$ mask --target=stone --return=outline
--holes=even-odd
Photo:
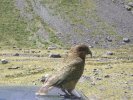
[[[11,67],[8,67],[8,69],[19,69],[21,67],[15,66]]]
[[[109,37],[106,37],[106,39],[108,42],[112,42],[112,41],[111,37],[107,36]]]
[[[95,82],[91,82],[91,86],[92,84],[93,86],[97,84]]]
[[[100,78],[96,78],[96,80],[102,80],[102,78],[98,77]]]
[[[128,5],[128,6],[133,7],[133,2],[129,2]]]
[[[110,55],[114,55],[114,53],[110,51],[109,51],[105,54]]]
[[[93,48],[94,47],[90,45],[89,48]]]
[[[100,91],[104,91],[107,90],[105,86],[100,86],[98,87]]]
[[[98,44],[98,41],[94,41],[94,44]]]
[[[128,38],[123,38],[123,42],[128,43],[130,42],[130,39]]]
[[[107,69],[111,69],[114,68],[110,65],[108,65],[104,68]]]
[[[131,11],[132,7],[128,6],[130,5],[125,5],[125,7],[127,11]]]
[[[110,78],[110,75],[105,75],[104,78]]]
[[[47,50],[53,50],[57,48],[55,46],[51,46],[47,48],[49,49]]]
[[[43,83],[44,81],[45,83],[45,79],[46,81],[49,76],[50,78],[50,75],[49,74],[45,74],[45,75],[41,77],[42,78],[38,80],[41,80],[39,81]]]
[[[96,72],[98,72],[98,69],[93,69],[94,74]]]
[[[15,46],[13,46],[13,48],[18,48]]]
[[[19,56],[19,53],[16,53],[12,56]]]
[[[89,81],[90,79],[90,77],[88,76],[83,75],[81,78],[86,81]]]
[[[53,53],[49,54],[49,57],[52,58],[61,58],[61,55],[59,54],[51,54]]]
[[[8,62],[9,61],[5,59],[1,59],[1,63],[3,64],[7,64]]]

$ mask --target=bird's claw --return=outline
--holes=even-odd
[[[65,95],[61,94],[60,95],[61,97],[73,99],[80,99],[82,98],[74,95],[67,95],[63,94]]]

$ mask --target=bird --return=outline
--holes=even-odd
[[[54,73],[50,75],[46,75],[48,76],[42,81],[43,83],[42,87],[34,94],[39,95],[47,95],[48,91],[52,89],[54,87],[60,88],[65,94],[66,95],[62,95],[60,96],[69,97],[78,97],[73,93],[72,92],[75,88],[76,85],[78,81],[82,75],[84,70],[85,62],[86,55],[90,54],[92,58],[92,53],[87,45],[83,44],[80,44],[72,47],[71,48],[68,52],[68,54],[65,60],[64,59],[64,64],[62,68]]]

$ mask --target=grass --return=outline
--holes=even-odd
[[[31,14],[33,18],[32,20],[29,20],[25,18],[22,18],[21,14],[20,16],[20,12],[15,6],[15,0],[0,0],[0,34],[0,47],[5,48],[12,48],[14,46],[26,48],[42,48],[49,47],[47,46],[53,44],[61,45],[61,43],[57,37],[56,38],[55,33],[54,29],[53,29],[47,25],[43,26],[44,21],[42,22],[41,18],[37,15],[34,12],[31,3],[31,1],[29,0],[24,1],[27,2],[27,7],[25,8],[25,12]],[[50,37],[50,41],[46,41],[40,37],[36,33],[39,29],[40,27],[44,27],[44,30],[48,31]]]
[[[133,58],[133,54],[131,51],[133,50],[133,46],[129,46],[131,47],[125,47],[118,49],[111,49],[110,51],[114,52],[114,55],[106,55],[106,52],[110,50],[106,49],[91,49],[93,53],[93,59],[88,56],[87,56],[85,69],[84,74],[84,76],[87,76],[91,78],[87,81],[86,79],[82,82],[78,82],[77,86],[76,88],[81,91],[83,91],[84,94],[90,98],[91,97],[95,96],[98,98],[106,100],[119,100],[125,97],[129,100],[132,98],[132,89],[131,89],[133,85],[132,83],[133,77],[132,78],[133,64],[132,65]],[[0,59],[8,59],[10,63],[6,64],[0,64],[0,77],[1,75],[0,81],[0,85],[29,85],[33,86],[34,85],[39,85],[40,87],[41,83],[37,80],[42,76],[47,73],[51,73],[55,70],[59,69],[61,67],[60,62],[64,59],[64,53],[68,50],[49,50],[51,51],[40,49],[32,49],[27,53],[23,49],[18,52],[21,54],[20,56],[12,56],[10,55],[16,53],[19,51],[17,50],[3,50],[5,49],[1,50],[0,51]],[[60,59],[48,58],[49,53],[60,53],[63,57],[63,58]],[[20,68],[16,69],[8,69],[16,66]],[[98,69],[98,73],[93,71],[94,69]],[[111,76],[107,78],[104,77],[107,75]],[[36,53],[32,53],[31,51],[36,51]],[[7,54],[9,55],[4,55],[2,56],[1,54]],[[36,56],[33,55],[40,55],[40,57]],[[22,55],[23,54],[27,54],[26,56]],[[109,69],[108,66],[112,66]],[[91,84],[94,83],[94,85]],[[40,51],[42,52],[37,52]]]
[[[18,10],[16,8],[15,10],[14,1],[12,0],[13,1],[7,0],[0,0],[0,12],[1,12],[0,16],[1,14],[0,23],[1,21],[0,26],[0,46],[15,46],[13,45],[21,46],[25,47],[31,45],[31,41],[28,40],[28,38],[30,35],[30,33],[26,31],[27,22],[26,22],[21,18]]]
[[[80,34],[84,34],[84,32],[80,29],[76,28],[76,27],[76,25],[82,25],[86,28],[91,30],[93,31],[88,34],[92,35],[97,36],[95,35],[103,34],[103,30],[107,33],[112,35],[116,35],[116,32],[115,27],[113,27],[101,19],[96,13],[96,3],[92,0],[83,0],[85,1],[75,0],[71,1],[67,0],[41,0],[44,5],[49,8],[53,10],[54,10],[53,14],[61,16],[62,18],[63,19],[71,24],[71,25],[75,26],[75,27],[73,27],[75,31],[75,32],[79,32]],[[95,23],[96,23],[96,26],[92,25]]]

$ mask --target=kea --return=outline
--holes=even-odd
[[[89,54],[90,54],[92,58],[92,53],[88,47],[87,45],[81,44],[82,45],[77,45],[71,48],[68,53],[67,57],[66,57],[64,66],[58,71],[57,71],[54,73],[50,75],[47,75],[47,77],[44,81],[43,79],[44,83],[43,85],[36,93],[36,95],[46,95],[48,91],[54,87],[60,88],[60,89],[66,94],[61,96],[68,97],[76,97],[72,91],[74,90],[77,83],[83,73],[84,69],[86,55]]]

